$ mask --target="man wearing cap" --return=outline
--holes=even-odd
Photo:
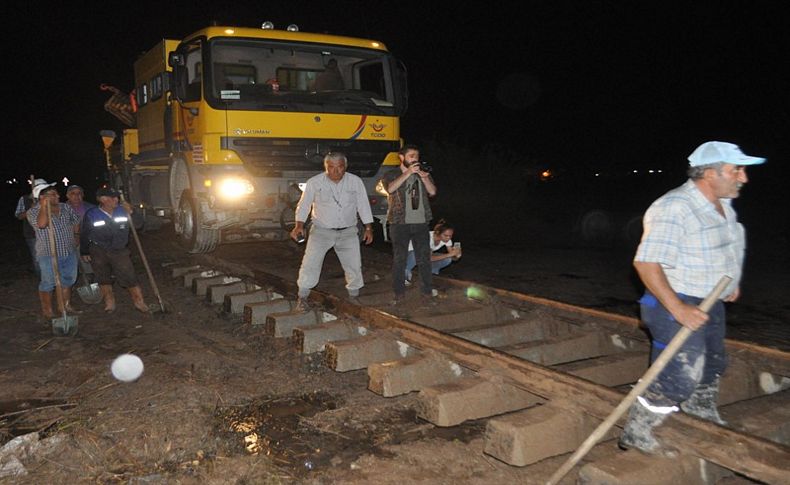
[[[118,202],[120,194],[115,189],[103,187],[97,190],[96,196],[99,206],[88,210],[82,220],[80,238],[80,250],[83,261],[91,263],[104,299],[106,313],[115,312],[116,306],[112,285],[115,279],[121,287],[128,288],[134,306],[139,312],[148,313],[149,309],[144,299],[130,256],[128,242],[131,207],[125,201],[121,207]]]
[[[52,292],[56,285],[52,261],[53,256],[57,257],[58,267],[66,311],[75,312],[70,304],[71,288],[76,280],[77,272],[77,257],[74,235],[79,219],[77,215],[68,204],[60,203],[55,183],[49,184],[45,182],[34,186],[32,195],[40,202],[27,210],[27,220],[34,229],[36,236],[36,248],[37,260],[40,272],[39,295],[44,319],[48,320],[54,318],[52,306]],[[50,235],[50,230],[54,230],[55,248],[51,248]],[[47,207],[51,215],[51,222],[48,216]]]
[[[66,195],[68,203],[77,214],[82,218],[88,209],[95,207],[95,205],[84,201],[84,191],[82,187],[78,185],[71,185],[67,188]]]
[[[19,198],[15,212],[15,217],[20,220],[24,221],[23,226],[23,236],[26,242],[31,257],[32,267],[37,277],[41,278],[35,249],[36,243],[36,235],[32,225],[27,222],[27,211],[37,203],[37,198],[33,196],[32,192]],[[33,179],[32,186],[33,191],[38,186],[51,186],[55,184],[46,183],[46,179]]]
[[[650,453],[658,451],[661,446],[652,434],[652,428],[662,423],[668,414],[679,410],[677,404],[686,413],[724,425],[716,409],[720,378],[726,367],[725,338],[725,311],[723,303],[737,301],[745,249],[745,233],[732,206],[732,199],[737,198],[743,185],[748,182],[745,166],[765,163],[765,159],[745,155],[738,146],[730,143],[712,141],[701,144],[689,157],[688,181],[681,186],[670,191],[655,201],[645,212],[643,237],[635,255],[634,266],[646,288],[645,294],[640,300],[642,318],[652,337],[651,362],[655,360],[683,325],[694,331],[689,338],[656,379],[632,406],[620,440],[620,447],[637,449]],[[732,282],[707,314],[696,308],[724,275],[731,276]]]

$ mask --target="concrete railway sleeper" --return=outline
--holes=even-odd
[[[294,311],[296,284],[280,275],[257,270],[236,277],[221,260],[212,265],[175,267],[171,274],[209,304],[220,305],[225,313],[239,317],[245,325],[260,326],[267,336],[292,339],[296,351],[304,353],[324,352],[326,366],[338,372],[367,370],[369,390],[386,398],[417,392],[417,416],[437,426],[454,426],[469,420],[488,418],[483,452],[513,466],[521,467],[574,451],[623,398],[626,390],[647,370],[648,341],[637,320],[443,277],[437,281],[441,306],[392,308],[388,305],[389,285],[372,277],[359,306],[344,300],[341,280],[336,291],[312,291],[313,310]],[[619,452],[577,467],[568,475],[583,483],[653,483],[657,476],[662,483],[714,483],[734,472],[765,483],[790,483],[790,354],[737,341],[727,341],[730,364],[722,382],[719,405],[730,426],[725,428],[678,412],[656,431],[658,438],[676,453],[675,458],[648,456],[635,451]],[[621,428],[613,428],[603,441],[616,438]]]

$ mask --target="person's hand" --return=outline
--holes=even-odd
[[[455,247],[450,247],[449,249],[448,247],[448,252],[454,260],[456,260],[460,258],[462,254],[461,248]]]
[[[737,301],[740,295],[740,288],[736,286],[736,289],[727,297],[723,299],[723,301],[728,302],[733,302]]]
[[[132,208],[130,204],[126,201],[125,200],[120,203],[120,204],[126,212],[127,214],[131,214],[132,212]]]
[[[91,256],[89,255],[81,255],[81,260],[86,263],[92,262],[91,261]]]
[[[422,172],[421,169],[421,165],[417,162],[413,162],[407,169],[406,171],[411,174],[415,174],[415,173],[423,177],[428,174],[426,173],[428,172]]]
[[[368,245],[372,243],[373,241],[373,232],[371,227],[366,227],[364,231],[364,234],[362,239],[365,244]]]
[[[684,303],[682,303],[680,307],[671,312],[676,321],[680,324],[694,331],[700,329],[708,320],[710,316],[695,306]]]
[[[302,225],[297,224],[292,230],[290,234],[290,236],[294,241],[299,242],[300,239],[304,239],[305,235],[304,230],[304,226]]]

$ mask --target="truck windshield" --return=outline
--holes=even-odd
[[[209,42],[208,68],[204,70],[205,93],[209,104],[218,109],[243,110],[263,110],[363,114],[394,114],[397,85],[392,81],[390,57],[386,52],[357,48],[264,40],[231,39],[219,38]]]

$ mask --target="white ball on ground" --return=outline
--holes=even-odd
[[[137,356],[133,354],[122,354],[114,360],[111,366],[111,371],[113,376],[120,381],[125,382],[131,382],[139,378],[143,372],[144,368],[142,360]]]

